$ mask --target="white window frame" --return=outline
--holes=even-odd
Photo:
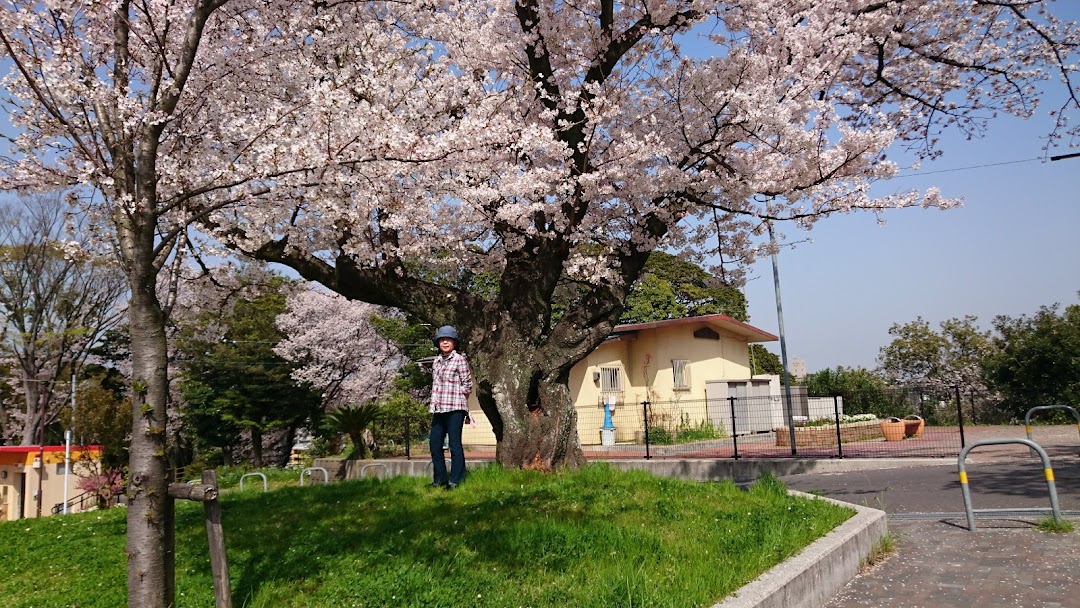
[[[621,367],[613,366],[601,366],[600,370],[601,394],[620,394],[624,391],[623,384],[623,376]]]
[[[680,391],[688,391],[691,389],[690,374],[690,360],[684,359],[671,359],[673,375],[673,390]]]

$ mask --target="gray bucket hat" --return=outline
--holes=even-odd
[[[437,349],[438,347],[439,340],[443,338],[449,338],[455,341],[455,345],[459,343],[458,333],[454,327],[446,324],[438,329],[432,341]]]

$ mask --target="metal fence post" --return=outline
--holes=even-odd
[[[958,417],[958,424],[962,449],[966,446],[964,429],[964,421],[962,412],[960,388],[958,384],[955,388],[956,401]]]
[[[834,395],[833,397],[834,411],[834,417],[836,432],[838,451],[838,457],[842,459],[843,458],[842,443],[842,437],[839,416],[840,416],[839,411],[838,396]]]
[[[738,451],[738,438],[736,422],[735,403],[736,398],[733,395],[728,397],[729,402],[733,445],[733,458],[737,460],[739,458]]]
[[[651,459],[649,437],[649,408],[650,402],[646,400],[647,401],[642,402],[643,408],[643,414],[645,437],[645,459]]]

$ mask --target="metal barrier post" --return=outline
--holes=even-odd
[[[300,478],[300,486],[304,488],[304,476],[312,471],[322,471],[324,478],[324,483],[329,483],[329,477],[327,469],[320,467],[310,467],[302,470]]]
[[[1051,405],[1047,406],[1040,406],[1032,407],[1025,415],[1025,426],[1027,439],[1034,442],[1030,421],[1032,413],[1042,410],[1059,409],[1064,409],[1069,411],[1077,422],[1078,433],[1080,430],[1080,414],[1073,407],[1065,405]]]
[[[1050,497],[1052,513],[1056,523],[1061,523],[1061,516],[1053,473],[1049,458],[1044,449],[1032,440],[1018,439],[991,439],[978,441],[969,446],[963,448],[958,458],[958,471],[963,495],[969,530],[974,532],[976,528],[974,513],[971,502],[971,498],[965,465],[966,456],[972,449],[983,445],[1018,444],[1023,444],[1036,451],[1042,460],[1044,469],[1044,476],[1046,480]]]
[[[389,470],[385,463],[369,463],[362,466],[359,472],[359,477],[363,479],[365,471],[369,468],[374,467],[381,467],[383,470],[385,475],[389,476]]]
[[[263,485],[264,492],[268,491],[268,487],[266,475],[257,471],[252,473],[248,473],[241,476],[239,483],[240,490],[243,491],[244,487],[244,479],[248,477],[256,476],[261,477]]]

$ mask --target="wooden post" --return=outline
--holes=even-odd
[[[202,481],[204,486],[210,486],[213,490],[213,496],[208,498],[204,503],[215,598],[216,608],[232,608],[230,586],[225,541],[221,520],[221,508],[217,498],[217,489],[216,475],[213,470],[205,470],[202,474]]]
[[[218,495],[216,476],[214,470],[205,470],[202,474],[202,484],[171,483],[168,487],[168,494],[170,498],[198,501],[204,503],[216,608],[232,608],[227,560],[224,536],[221,520],[221,507],[217,499]]]

